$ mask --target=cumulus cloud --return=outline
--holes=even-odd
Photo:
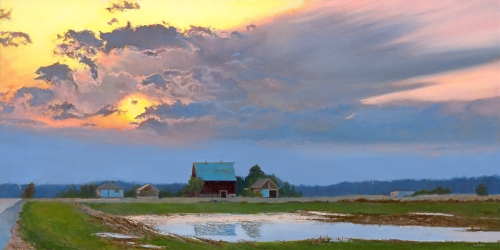
[[[126,123],[139,131],[158,134],[166,138],[197,135],[199,139],[206,137],[268,141],[347,143],[474,142],[494,143],[489,134],[499,134],[498,117],[494,107],[498,104],[497,60],[500,55],[497,42],[484,42],[477,46],[440,46],[451,42],[437,33],[424,31],[431,28],[425,24],[434,7],[417,6],[414,10],[400,8],[385,15],[379,15],[380,3],[319,2],[292,15],[277,17],[266,23],[259,23],[259,28],[249,24],[247,32],[225,31],[195,26],[183,31],[173,27],[159,24],[118,27],[108,32],[70,30],[59,36],[56,54],[83,64],[91,70],[74,70],[60,63],[38,69],[36,79],[51,82],[69,82],[80,88],[78,92],[63,84],[54,84],[42,95],[39,90],[19,90],[15,97],[28,96],[31,104],[54,113],[52,119],[69,120],[74,117],[111,119],[125,112],[120,106],[128,96],[138,95],[152,103],[136,112],[143,112]],[[103,127],[101,122],[87,119],[84,123],[94,127]],[[463,6],[458,6],[443,4],[461,13]],[[451,20],[458,20],[453,12],[445,11]],[[434,46],[436,40],[441,41],[439,46]],[[420,39],[409,39],[417,34]],[[475,20],[482,17],[467,16]]]
[[[73,70],[69,68],[69,66],[65,64],[56,63],[52,64],[52,65],[44,67],[40,67],[35,73],[39,76],[34,79],[37,80],[41,80],[52,83],[58,83],[67,82],[71,84],[76,88],[74,89],[78,89],[78,86],[75,81],[73,77]]]
[[[137,49],[148,50],[157,49],[163,47],[187,48],[187,44],[184,40],[182,36],[175,27],[166,27],[162,25],[158,25],[140,26],[133,29],[130,24],[125,27],[116,29],[110,32],[101,32],[100,36],[106,43],[104,48],[104,52],[108,53],[113,49],[121,49],[129,46]],[[143,38],[147,37],[147,39]]]

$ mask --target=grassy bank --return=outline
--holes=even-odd
[[[21,234],[24,240],[32,244],[38,249],[120,249],[119,243],[100,239],[90,234],[111,230],[101,222],[82,212],[80,208],[71,203],[57,202],[26,202],[21,217]],[[249,243],[221,243],[209,244],[197,242],[187,242],[165,237],[141,238],[137,241],[146,244],[153,244],[159,246],[165,246],[169,249],[312,249],[411,249],[478,249],[500,249],[500,244],[496,243],[481,244],[467,243],[423,243],[401,242],[371,241],[329,242],[323,242],[315,240],[309,240],[286,242]],[[247,211],[260,212],[269,212],[269,210],[262,210],[261,204],[253,204],[258,208],[247,207],[248,204],[236,204],[235,210],[221,210],[226,204],[193,204],[215,212]],[[129,204],[105,204],[109,205],[122,205],[121,209],[126,209]],[[310,210],[316,210],[321,205],[315,204]],[[169,210],[177,213],[187,211],[177,210]],[[133,249],[131,245],[125,249]],[[193,212],[192,206],[188,212]],[[145,204],[132,204],[146,206]],[[163,204],[154,204],[158,206]]]
[[[92,235],[94,233],[106,231],[106,227],[80,211],[72,203],[48,202],[26,202],[21,213],[20,230],[22,237],[25,241],[30,243],[37,249],[117,249],[104,240]]]

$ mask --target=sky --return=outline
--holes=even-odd
[[[262,169],[294,184],[325,185],[346,181],[383,180],[414,178],[440,179],[467,176],[500,175],[500,1],[357,1],[293,0],[273,1],[253,0],[201,1],[61,1],[1,0],[0,5],[0,183],[79,183],[101,180],[116,180],[157,183],[187,182],[193,161],[234,161],[237,175],[245,176],[252,165],[259,164]]]

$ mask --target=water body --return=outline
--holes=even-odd
[[[10,231],[14,224],[19,218],[19,211],[22,209],[23,201],[19,199],[0,199],[0,249],[3,249],[7,243],[10,237]]]
[[[349,223],[332,223],[320,222],[304,218],[304,216],[272,215],[251,215],[247,218],[243,215],[197,215],[190,215],[167,216],[149,217],[139,216],[134,219],[148,224],[165,233],[171,233],[184,236],[193,236],[215,240],[234,242],[242,240],[253,241],[267,241],[300,240],[327,236],[335,240],[357,239],[376,240],[396,240],[438,242],[450,241],[459,242],[500,242],[500,232],[470,232],[463,228],[408,226],[374,225],[364,225]]]

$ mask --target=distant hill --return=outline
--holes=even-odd
[[[333,196],[358,195],[388,195],[392,191],[416,191],[424,189],[429,190],[436,188],[438,186],[445,188],[450,187],[453,194],[474,194],[477,186],[484,183],[487,187],[489,194],[500,194],[500,176],[496,176],[471,177],[469,178],[465,177],[442,180],[429,180],[425,179],[421,180],[406,179],[389,181],[374,181],[352,182],[344,182],[327,186],[309,186],[301,185],[297,186],[297,191],[303,192],[303,197],[324,197]]]
[[[53,198],[59,193],[63,190],[67,190],[73,186],[73,184],[39,184],[35,183],[36,192],[35,195],[36,198]],[[16,184],[12,184],[0,184],[0,198],[16,198],[20,197],[22,191],[26,188],[27,184],[20,185]],[[169,190],[174,193],[183,188],[187,184],[179,183],[175,183],[171,184],[151,184],[160,190]],[[130,189],[133,185],[138,184],[142,186],[147,183],[135,183],[129,182],[115,181],[116,184],[122,187],[126,190]],[[97,182],[92,182],[97,186],[110,181],[99,181]],[[80,184],[75,184],[77,188],[86,183]]]

